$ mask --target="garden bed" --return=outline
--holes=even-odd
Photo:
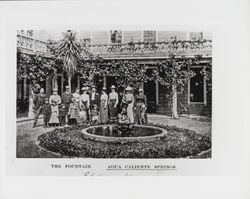
[[[86,125],[75,126],[58,129],[43,134],[38,137],[38,142],[39,146],[45,149],[65,156],[92,158],[186,158],[211,158],[211,140],[209,137],[200,135],[191,130],[178,128],[174,126],[170,126],[158,124],[150,124],[150,125],[168,130],[168,134],[157,141],[148,143],[144,142],[127,143],[123,144],[119,143],[109,143],[101,142],[85,139],[82,134],[81,130],[93,125],[91,124],[84,124]],[[208,151],[205,156],[202,152],[204,151]],[[198,154],[203,154],[202,157]]]

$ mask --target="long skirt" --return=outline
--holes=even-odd
[[[87,121],[88,119],[88,113],[89,111],[87,107],[87,102],[82,102],[81,107],[80,105],[79,119],[79,123],[83,123]]]
[[[117,107],[114,107],[116,102],[115,98],[114,100],[110,100],[109,109],[110,113],[109,111],[110,115],[109,114],[110,118],[108,119],[113,120],[117,120]]]
[[[106,101],[101,101],[100,108],[100,122],[102,123],[106,123],[108,119],[108,108],[106,108],[108,107],[104,108]]]
[[[78,115],[77,113],[77,109],[75,108],[70,108],[70,119],[77,119]]]
[[[131,123],[134,123],[134,116],[133,107],[133,103],[129,103],[127,107],[127,114],[129,119]]]
[[[49,122],[51,124],[59,124],[59,118],[58,120],[59,112],[58,105],[54,106],[51,106],[51,116]]]
[[[148,122],[147,113],[144,109],[144,112],[142,109],[142,105],[144,105],[144,103],[137,103],[136,106],[135,116],[135,120],[137,124],[147,124]]]

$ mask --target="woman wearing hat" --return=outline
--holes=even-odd
[[[100,101],[100,122],[102,123],[106,123],[108,120],[108,110],[107,106],[108,102],[108,95],[106,93],[106,89],[107,88],[103,87],[101,96]]]
[[[80,123],[85,122],[88,118],[89,111],[90,101],[89,94],[86,92],[88,92],[88,88],[87,87],[83,87],[81,90],[83,91],[83,93],[80,97]]]
[[[119,101],[117,92],[115,92],[115,88],[116,88],[113,84],[111,87],[111,93],[109,93],[109,97],[108,101],[110,114],[110,120],[113,121],[117,120],[117,106]]]
[[[51,116],[49,122],[49,124],[54,125],[58,125],[59,123],[59,111],[58,107],[60,103],[61,105],[61,99],[59,95],[57,93],[57,89],[53,89],[53,93],[50,97],[49,99],[49,103],[51,106]]]
[[[125,90],[125,93],[123,97],[122,102],[123,103],[127,105],[127,114],[131,123],[134,123],[134,115],[133,111],[134,103],[134,97],[132,93],[132,89],[129,85]]]
[[[137,124],[147,124],[148,120],[147,122],[147,112],[146,114],[147,106],[147,99],[142,88],[139,89],[139,94],[135,96],[135,108],[136,106],[135,115],[135,119]]]
[[[76,111],[77,119],[77,123],[80,123],[80,114],[79,116],[80,110],[80,89],[78,87],[75,89],[75,93],[72,94],[72,96],[74,100],[72,100],[73,102],[71,103],[76,103]]]

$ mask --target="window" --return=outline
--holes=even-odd
[[[114,30],[115,31],[110,31],[110,36],[111,38],[110,39],[111,43],[122,43],[122,31]]]
[[[143,34],[143,38],[145,43],[151,43],[156,42],[156,31],[144,31]]]
[[[190,79],[190,102],[194,102],[203,103],[204,101],[204,77],[201,73],[202,68],[201,67],[199,68],[191,68],[191,70],[195,72],[195,76]]]
[[[203,33],[201,32],[191,32],[190,35],[190,40],[195,40],[196,41],[203,40]]]
[[[80,39],[80,42],[85,45],[90,44],[90,38],[84,38]]]

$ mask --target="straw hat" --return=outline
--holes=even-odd
[[[141,88],[139,88],[139,92],[143,92],[143,89]]]
[[[102,90],[106,91],[107,90],[106,87],[103,87]]]
[[[64,88],[69,89],[70,89],[70,86],[67,86]]]
[[[55,88],[51,91],[56,92],[58,91],[57,88]]]
[[[111,89],[115,89],[116,88],[113,84],[111,87]]]
[[[129,86],[127,86],[125,90],[127,91],[131,91],[133,89]]]
[[[80,90],[84,91],[89,89],[86,87],[81,87],[83,88]]]

